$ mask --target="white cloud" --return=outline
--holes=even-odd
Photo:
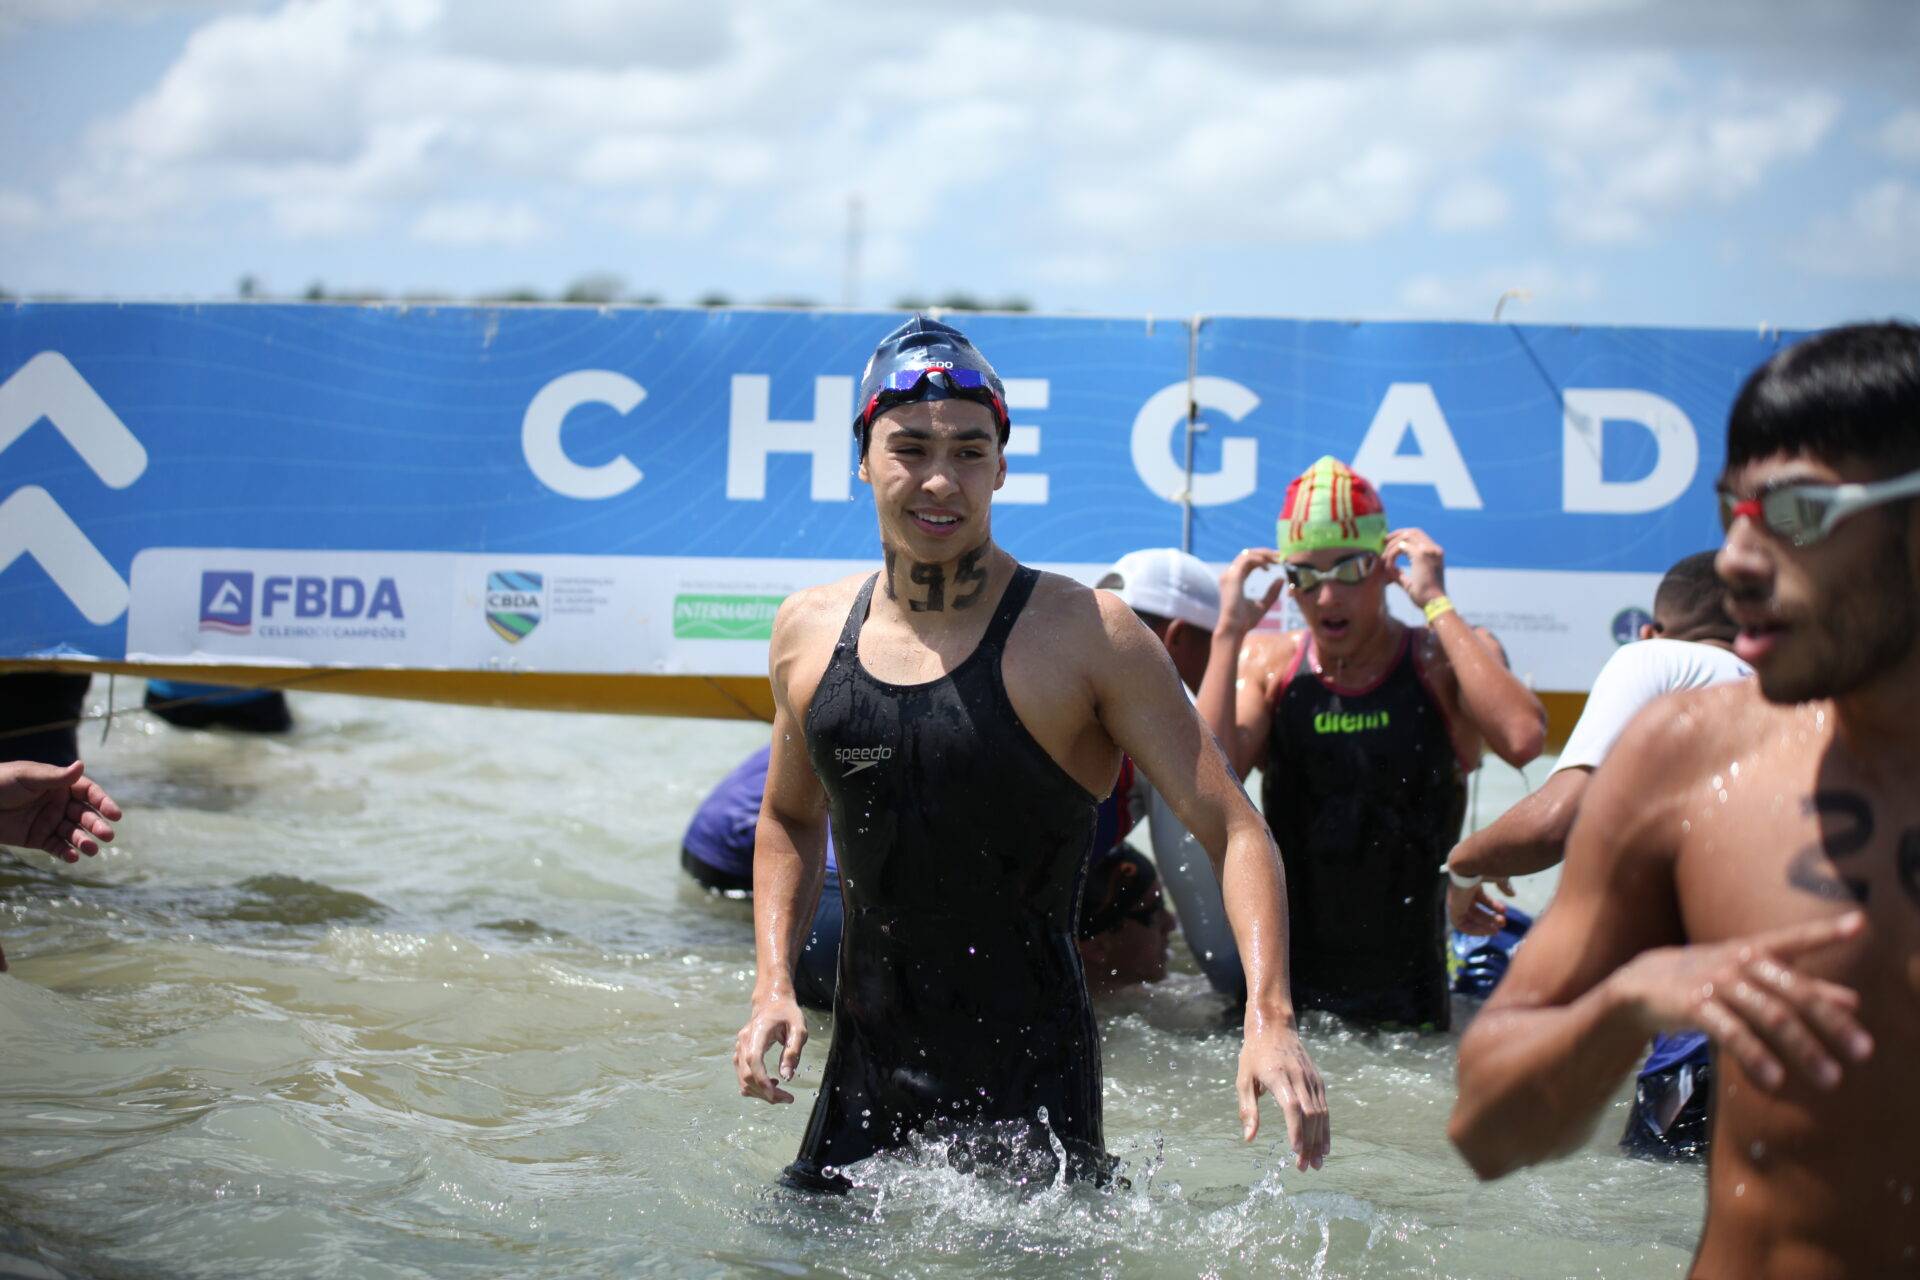
[[[1511,215],[1511,202],[1505,190],[1496,183],[1482,178],[1468,177],[1450,183],[1440,191],[1432,207],[1430,218],[1436,230],[1448,232],[1469,232],[1493,229],[1505,225]]]
[[[1783,166],[1810,155],[1829,134],[1840,112],[1839,98],[1827,92],[1767,93],[1737,85],[1699,92],[1671,59],[1633,58],[1601,70],[1548,98],[1541,112],[1544,156],[1561,189],[1554,205],[1557,224],[1571,240],[1603,243],[1643,239],[1663,220],[1689,208],[1725,205],[1750,193]]]
[[[1598,274],[1590,269],[1570,270],[1540,263],[1487,268],[1465,273],[1421,273],[1407,280],[1399,290],[1399,303],[1408,315],[1420,318],[1463,320],[1488,320],[1505,296],[1502,320],[1537,321],[1557,319],[1596,300],[1602,293]]]
[[[1920,162],[1920,109],[1906,109],[1889,118],[1876,135],[1876,142],[1885,153],[1897,160],[1909,162]]]
[[[1818,218],[1794,255],[1802,264],[1825,275],[1871,279],[1920,279],[1920,184],[1888,179],[1858,193],[1844,213]]]
[[[0,230],[15,232],[21,232],[39,229],[47,224],[44,202],[30,195],[16,191],[0,190]]]
[[[281,0],[270,9],[248,2],[203,23],[162,77],[130,106],[93,128],[67,172],[30,188],[50,192],[46,216],[78,226],[223,228],[248,217],[292,239],[410,236],[445,243],[569,242],[623,264],[658,250],[719,263],[744,279],[713,281],[746,294],[770,267],[836,292],[849,193],[866,195],[865,280],[876,295],[929,286],[931,237],[995,244],[988,271],[1030,270],[1065,287],[1123,287],[1146,253],[1223,251],[1248,257],[1290,247],[1540,225],[1573,242],[1647,240],[1694,213],[1753,195],[1828,142],[1839,99],[1812,81],[1783,83],[1733,59],[1702,65],[1646,46],[1652,32],[1695,22],[1643,0],[1194,0],[1175,9],[1145,0],[991,3],[936,39],[919,40],[869,6],[810,6],[791,0],[683,5],[557,0],[534,13],[512,0]],[[1638,33],[1639,46],[1571,38],[1611,25]],[[1722,17],[1732,0],[1699,0]],[[104,15],[118,0],[82,0]]]
[[[526,203],[501,204],[478,200],[439,203],[428,206],[415,219],[410,229],[411,238],[422,242],[457,247],[512,246],[532,243],[547,231],[545,221]]]
[[[575,68],[617,69],[639,64],[678,69],[711,62],[725,54],[733,39],[725,5],[710,3],[667,3],[635,4],[630,0],[541,0],[536,14],[524,0],[449,0],[439,27],[439,41],[450,53],[501,63],[538,63]]]
[[[267,7],[273,0],[9,0],[0,11],[0,38],[28,29],[64,26],[105,19],[151,20],[171,14],[259,9]]]

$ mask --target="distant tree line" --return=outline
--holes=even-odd
[[[386,302],[421,304],[464,302],[538,304],[553,303],[595,305],[662,305],[665,300],[659,294],[628,291],[622,278],[605,272],[582,276],[551,296],[532,286],[513,287],[466,297],[420,289],[391,293],[373,289],[331,288],[317,280],[293,297],[303,301],[363,303]],[[988,298],[961,291],[953,291],[937,296],[905,295],[894,300],[893,309],[906,310],[1028,312],[1033,309],[1030,300],[1016,295]],[[242,300],[272,301],[282,296],[269,292],[256,275],[243,274],[236,283],[236,296]],[[814,300],[801,296],[776,295],[741,304],[763,307],[805,309],[821,305]],[[735,300],[723,292],[711,291],[694,298],[690,305],[706,308],[735,305]],[[16,293],[0,287],[0,302],[18,298],[56,301],[70,295],[54,292]]]
[[[331,288],[317,279],[298,295],[299,300],[361,303],[390,301],[422,304],[456,302],[540,304],[549,303],[596,305],[660,305],[665,301],[660,294],[629,291],[623,278],[611,273],[591,273],[575,280],[553,295],[527,285],[482,293],[465,299],[429,291],[385,292],[377,290]],[[1033,310],[1029,299],[1013,295],[989,299],[963,291],[952,291],[938,296],[906,295],[895,300],[894,309],[917,310],[1027,312]],[[815,300],[801,296],[772,295],[742,305],[802,309],[820,306]],[[243,300],[272,300],[257,277],[248,273],[237,281],[236,295]],[[692,299],[691,305],[699,307],[723,307],[736,304],[734,299],[723,292],[711,291]]]

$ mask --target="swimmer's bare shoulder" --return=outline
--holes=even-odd
[[[1093,796],[1106,795],[1119,765],[1118,749],[1099,721],[1100,688],[1114,664],[1142,660],[1159,643],[1112,593],[1096,591],[1062,575],[1042,571],[1010,635],[1002,664],[1003,679],[1017,715],[1044,750]]]
[[[873,574],[870,570],[852,574],[834,582],[806,588],[787,596],[776,613],[769,645],[769,672],[777,706],[803,720],[832,655],[833,647],[863,583]]]

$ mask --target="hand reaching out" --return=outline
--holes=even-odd
[[[72,864],[83,854],[94,857],[103,843],[111,842],[116,834],[110,823],[124,817],[119,807],[95,781],[85,775],[81,761],[64,768],[28,761],[0,762],[0,844],[42,850]]]

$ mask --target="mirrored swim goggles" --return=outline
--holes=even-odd
[[[1374,552],[1362,551],[1344,557],[1325,569],[1317,569],[1310,565],[1286,564],[1282,567],[1290,587],[1297,593],[1308,593],[1316,590],[1324,580],[1348,586],[1358,585],[1373,573],[1379,558]]]
[[[927,398],[945,398],[926,395],[928,381],[937,377],[939,381],[931,385],[957,398],[972,400],[993,410],[997,424],[1004,426],[1008,421],[1008,411],[983,372],[974,369],[932,365],[926,367],[897,369],[886,374],[862,411],[860,422],[862,428],[870,427],[875,418],[893,407]]]
[[[1840,522],[1868,508],[1920,494],[1920,469],[1887,480],[1866,484],[1781,483],[1745,500],[1723,489],[1718,494],[1723,531],[1730,530],[1735,520],[1745,516],[1795,546],[1805,547],[1825,539]]]

